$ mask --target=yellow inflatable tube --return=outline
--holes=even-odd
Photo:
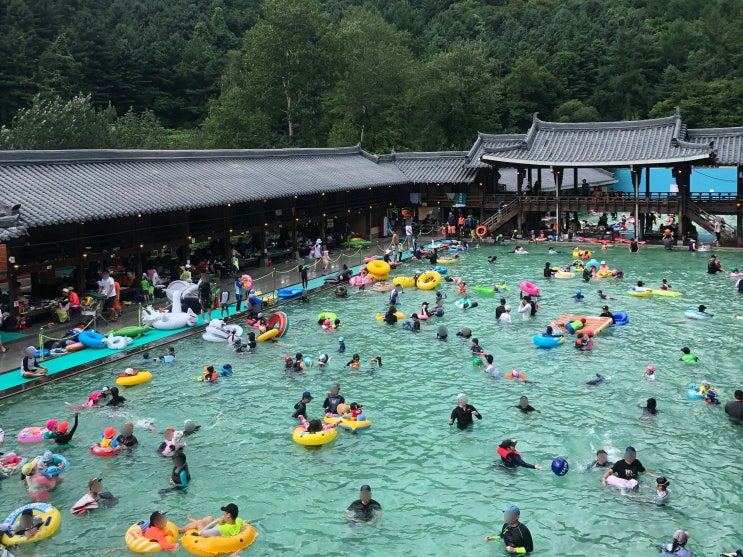
[[[124,375],[118,376],[116,380],[116,384],[120,386],[131,386],[151,381],[153,376],[151,372],[142,370],[141,370],[135,375]]]
[[[7,546],[24,545],[37,542],[46,539],[55,533],[61,524],[61,515],[58,509],[46,503],[40,502],[26,504],[12,512],[5,521],[6,524],[14,525],[19,520],[21,515],[24,510],[31,509],[35,518],[37,516],[42,519],[42,524],[36,535],[30,538],[26,538],[24,534],[4,534],[0,540],[3,545]]]
[[[268,330],[264,333],[258,336],[256,340],[258,341],[256,342],[263,342],[268,340],[277,336],[279,336],[280,331],[276,328],[273,328]]]
[[[415,281],[414,277],[395,277],[391,282],[395,285],[399,285],[403,287],[411,287],[415,286]]]
[[[453,258],[443,258],[437,260],[437,263],[443,266],[453,265],[457,263],[459,259]]]
[[[317,446],[326,444],[334,440],[337,435],[336,428],[324,430],[314,433],[310,433],[306,432],[304,426],[301,425],[294,429],[292,436],[293,439],[296,443],[307,446]]]
[[[163,551],[159,544],[144,537],[142,527],[143,521],[130,526],[125,535],[126,546],[132,551],[138,553],[154,553]],[[173,523],[168,521],[166,527],[166,540],[171,543],[175,543],[178,539],[178,527]]]
[[[405,319],[406,315],[399,311],[397,311],[396,313],[395,311],[395,316],[399,319]],[[376,315],[376,319],[379,320],[383,320],[384,318],[384,314],[378,312]]]
[[[416,284],[417,288],[424,290],[430,290],[435,288],[439,285],[441,281],[441,277],[440,273],[434,271],[430,271],[420,275],[418,279]]]
[[[189,530],[185,532],[181,540],[182,547],[190,553],[199,556],[208,557],[231,554],[246,548],[252,544],[258,536],[258,532],[254,529],[252,525],[246,523],[246,527],[240,534],[233,536],[222,536],[206,537],[197,535],[197,530]]]
[[[366,263],[366,267],[369,274],[372,275],[382,276],[389,275],[391,268],[389,264],[382,260],[373,260]]]

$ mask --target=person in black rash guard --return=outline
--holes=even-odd
[[[122,427],[120,435],[116,439],[119,444],[125,447],[129,448],[134,447],[138,445],[138,440],[133,434],[134,424],[131,422],[125,422]]]
[[[396,315],[397,310],[395,306],[391,305],[388,309],[383,318],[385,322],[389,325],[393,325],[397,323],[398,319]]]
[[[710,274],[716,274],[719,270],[716,259],[716,255],[711,255],[709,260],[708,262],[707,273]]]
[[[293,418],[299,419],[300,415],[307,419],[306,406],[313,398],[309,391],[304,391],[302,397],[302,398],[294,407],[295,411],[292,415]]]
[[[508,439],[503,441],[502,441],[497,450],[498,455],[500,456],[502,465],[508,468],[514,468],[518,466],[542,471],[542,466],[527,463],[522,459],[520,455],[516,450],[517,439]]]
[[[371,498],[371,487],[365,483],[360,489],[360,498],[350,504],[346,511],[346,517],[355,522],[361,522],[370,523],[374,522],[380,518],[382,514],[382,507],[377,501]]]
[[[602,312],[599,317],[607,317],[611,319],[613,325],[616,321],[613,313],[609,311],[609,307],[605,305],[605,306],[602,307]]]
[[[327,413],[333,414],[337,414],[337,408],[339,404],[345,403],[345,398],[339,394],[340,388],[339,383],[332,383],[330,390],[327,394],[326,392],[326,397],[323,403],[323,407]]]
[[[57,431],[53,438],[56,444],[65,445],[69,443],[72,439],[78,426],[78,418],[79,412],[74,412],[74,423],[72,429],[68,430],[69,424],[67,421],[60,423],[57,427]]]
[[[529,404],[528,397],[524,396],[520,396],[520,401],[518,405],[509,406],[509,408],[518,408],[522,413],[527,414],[532,412],[536,412],[541,414],[541,412],[533,407]]]
[[[543,270],[543,274],[544,278],[551,278],[553,274],[553,272],[550,266],[550,262],[546,262]]]
[[[589,469],[596,468],[610,468],[614,464],[608,461],[608,455],[606,451],[600,448],[596,453],[596,457],[592,463],[588,467]]]
[[[457,396],[458,406],[453,409],[449,422],[449,425],[453,425],[456,420],[457,426],[459,430],[470,429],[473,427],[473,415],[481,420],[482,418],[481,414],[472,405],[468,404],[468,397],[462,393]]]
[[[437,252],[435,248],[434,248],[428,259],[432,266],[437,264]]]
[[[606,479],[615,473],[620,478],[626,480],[638,480],[639,474],[642,473],[655,477],[659,477],[648,471],[636,457],[636,451],[632,446],[628,446],[625,451],[624,458],[616,462],[602,477],[602,483],[606,485]]]
[[[113,406],[115,407],[122,406],[125,401],[126,401],[125,397],[119,395],[119,391],[118,387],[113,387],[110,389],[111,395],[111,399],[107,402],[106,406]]]
[[[498,540],[502,540],[505,544],[505,548],[506,552],[520,554],[530,553],[534,550],[532,537],[530,531],[524,524],[520,523],[520,509],[515,505],[511,505],[504,510],[504,518],[505,522],[502,527],[500,535],[494,536],[486,536],[485,541]]]

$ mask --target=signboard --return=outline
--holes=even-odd
[[[466,193],[455,193],[454,196],[454,206],[457,207],[466,207],[466,203],[467,195]]]

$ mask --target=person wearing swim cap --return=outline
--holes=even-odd
[[[519,409],[522,413],[527,414],[534,412],[541,414],[541,412],[530,405],[529,401],[527,396],[521,396],[520,399],[519,404],[510,406],[507,408],[515,408]]]
[[[320,353],[318,357],[318,366],[319,368],[323,368],[327,365],[328,365],[332,358],[326,354],[324,353]]]
[[[56,424],[56,428],[52,428],[53,430],[49,434],[45,434],[45,438],[53,439],[56,444],[61,445],[67,445],[72,439],[78,426],[78,420],[79,412],[74,412],[74,426],[70,429],[70,425],[68,421],[64,421]]]
[[[543,271],[543,276],[548,279],[551,278],[554,272],[551,268],[550,262],[546,262]]]
[[[504,523],[501,530],[500,535],[492,536],[486,536],[485,541],[502,540],[505,544],[505,551],[514,554],[522,554],[531,553],[534,549],[532,537],[530,531],[524,524],[520,523],[520,509],[515,505],[510,505],[503,511],[504,515]]]
[[[233,376],[233,370],[231,364],[228,363],[223,365],[218,373],[219,376],[225,377],[229,377]]]
[[[340,353],[344,353],[346,349],[345,342],[345,340],[343,336],[342,336],[338,338],[339,346],[337,351]]]
[[[179,544],[166,541],[168,537],[177,537],[177,532],[168,531],[166,513],[161,511],[155,511],[150,516],[149,521],[149,525],[142,534],[148,540],[156,542],[162,550],[170,551],[179,549]]]
[[[306,405],[314,398],[309,391],[303,392],[301,400],[294,405],[295,412],[292,415],[293,418],[300,419],[300,415],[306,419],[307,419],[307,410]]]
[[[382,515],[382,507],[376,500],[372,499],[371,487],[367,484],[363,484],[360,489],[360,497],[349,505],[345,512],[347,518],[355,522],[362,522],[370,524],[377,521]]]
[[[629,445],[625,451],[624,458],[616,462],[602,477],[602,483],[606,485],[606,481],[609,476],[615,475],[624,480],[633,480],[638,481],[639,474],[642,473],[657,478],[658,476],[647,470],[637,458],[635,448]]]
[[[456,333],[456,336],[460,337],[464,339],[470,339],[472,335],[472,330],[468,327],[463,327],[461,330]]]
[[[571,297],[577,302],[581,302],[584,300],[585,296],[582,294],[581,289],[576,289],[575,293],[576,294]]]
[[[446,326],[442,325],[441,325],[437,328],[437,332],[436,336],[437,340],[446,340],[448,337],[448,330]]]
[[[184,533],[190,530],[196,530],[199,532],[192,534],[205,537],[216,537],[221,536],[226,537],[235,536],[241,533],[248,525],[238,516],[239,512],[238,506],[232,502],[220,508],[223,512],[222,516],[216,519],[210,516],[197,520],[189,515],[188,518],[190,522],[178,529],[180,533]]]
[[[658,547],[661,553],[661,557],[696,557],[694,553],[687,549],[686,546],[691,536],[687,531],[681,530],[676,530],[673,535],[673,539],[671,543],[660,544]]]
[[[340,387],[337,382],[331,385],[330,391],[326,393],[326,397],[323,403],[323,407],[327,413],[332,414],[337,414],[337,408],[339,404],[345,403],[345,398],[339,393]]]
[[[458,430],[472,429],[474,427],[473,416],[477,417],[480,421],[482,418],[481,414],[476,409],[476,408],[468,403],[468,398],[464,393],[460,393],[457,398],[458,405],[453,410],[450,417],[449,425],[453,425],[456,420]]]

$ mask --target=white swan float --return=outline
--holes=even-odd
[[[225,342],[234,333],[235,338],[242,336],[243,330],[241,326],[234,324],[225,324],[223,320],[219,319],[212,319],[206,329],[202,337],[204,340],[214,342]]]
[[[181,302],[182,297],[195,290],[198,285],[184,281],[177,280],[170,283],[166,291],[166,295],[172,302],[171,312],[167,313],[159,312],[155,310],[151,306],[142,310],[142,322],[158,330],[172,330],[187,327],[192,327],[196,325],[198,316],[189,308],[183,313]]]

